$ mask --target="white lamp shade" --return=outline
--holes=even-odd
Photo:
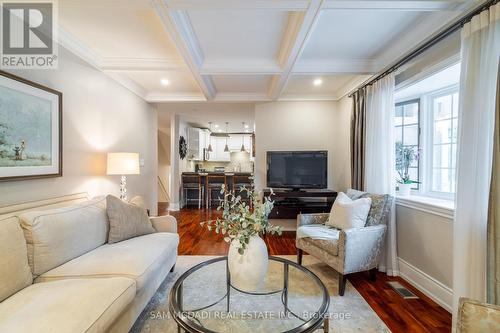
[[[107,175],[133,175],[140,174],[139,155],[138,153],[107,153]]]

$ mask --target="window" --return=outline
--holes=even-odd
[[[431,191],[443,193],[454,193],[455,189],[455,178],[458,123],[458,91],[455,89],[432,97],[431,108],[432,106],[432,121],[433,125],[432,132],[432,156]]]
[[[418,99],[397,103],[395,110],[394,135],[396,146],[401,145],[402,148],[411,148],[416,152],[420,149],[419,141],[420,131],[419,122],[420,100]],[[419,189],[419,160],[414,160],[408,169],[408,172],[411,180],[417,182],[413,184],[412,189]]]
[[[460,64],[458,63],[404,88],[396,90],[396,99],[394,123],[394,133],[396,148],[413,148],[413,152],[420,157],[412,162],[408,169],[410,180],[418,182],[412,185],[412,191],[418,194],[445,199],[453,199],[456,185],[456,160],[458,136],[458,115]]]

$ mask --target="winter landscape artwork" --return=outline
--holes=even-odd
[[[56,91],[33,82],[25,80],[4,72],[0,72],[0,180],[13,180],[57,176],[62,176],[61,149],[61,136],[62,132],[61,117],[62,110],[61,105],[62,94]]]

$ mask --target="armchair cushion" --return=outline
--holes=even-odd
[[[371,198],[371,207],[367,217],[365,226],[372,226],[376,225],[383,224],[387,225],[387,221],[389,217],[389,213],[391,209],[393,199],[390,195],[386,194],[385,195],[373,194],[356,190],[350,189],[347,192],[347,196],[353,200],[363,198]]]
[[[368,214],[371,207],[371,198],[365,197],[353,200],[344,193],[343,192],[339,192],[330,212],[330,216],[326,224],[339,229],[361,228],[365,226]]]
[[[500,331],[500,306],[478,302],[467,298],[462,297],[459,301],[457,331],[458,333],[481,332],[496,332]]]
[[[166,216],[150,217],[150,220],[156,232],[162,232],[177,233],[177,223],[176,218],[170,215],[164,215]]]
[[[329,255],[334,256],[338,256],[339,250],[339,240],[337,236],[337,239],[333,238],[329,240],[317,239],[313,239],[308,237],[306,238],[302,238],[297,240],[298,245],[299,243],[299,248],[305,248],[309,247],[314,246],[320,249],[325,252]]]

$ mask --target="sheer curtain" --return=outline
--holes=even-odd
[[[394,97],[395,82],[394,74],[389,74],[376,82],[367,88],[366,117],[365,160],[365,180],[364,178],[365,191],[373,193],[394,195],[395,189],[394,158],[393,119],[395,110]],[[383,252],[379,268],[381,271],[385,271],[388,275],[399,275],[397,258],[395,210],[395,205],[393,201],[392,213],[388,227],[385,246]]]
[[[493,141],[497,75],[500,52],[500,4],[496,4],[476,16],[462,28],[460,97],[459,110],[459,139],[457,161],[457,176],[456,205],[454,223],[453,269],[454,313],[456,323],[456,314],[459,297],[468,297],[481,301],[486,301],[486,257],[488,206],[489,192],[492,169]]]

